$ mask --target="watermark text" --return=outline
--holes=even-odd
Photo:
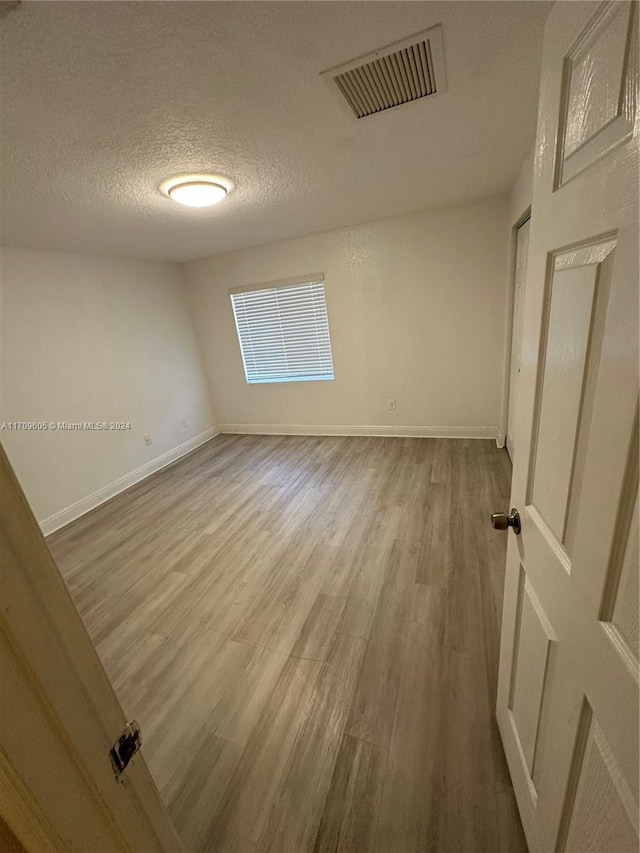
[[[131,423],[127,421],[76,421],[72,422],[62,421],[3,421],[0,426],[1,431],[118,431],[131,430]]]

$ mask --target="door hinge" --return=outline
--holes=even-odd
[[[125,770],[131,759],[140,748],[141,744],[141,735],[140,728],[135,720],[128,723],[117,741],[115,742],[110,751],[110,756],[117,775],[119,775]]]

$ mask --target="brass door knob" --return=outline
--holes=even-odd
[[[507,530],[510,526],[516,535],[521,533],[521,523],[519,513],[516,508],[512,508],[510,514],[508,515],[504,513],[495,513],[491,514],[491,524],[494,529],[503,530]]]

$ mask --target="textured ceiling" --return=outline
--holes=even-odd
[[[2,182],[1,235],[5,245],[179,260],[495,194],[507,191],[534,137],[542,29],[550,4],[536,2],[41,2],[26,1],[0,21]],[[442,22],[448,92],[358,121],[339,102],[319,72]],[[237,189],[219,206],[202,211],[180,207],[159,193],[158,183],[176,172],[215,172],[233,179]]]

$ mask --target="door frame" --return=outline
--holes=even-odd
[[[504,359],[503,386],[500,426],[498,430],[497,444],[499,448],[506,448],[510,395],[510,380],[512,353],[512,340],[514,321],[516,275],[517,239],[518,230],[531,216],[532,205],[530,200],[525,210],[512,222],[510,229],[510,236],[507,287]]]
[[[135,755],[123,774],[117,777],[110,758],[110,749],[121,733],[127,720],[16,477],[0,443],[0,587],[3,596],[0,611],[0,669],[3,687],[0,708],[0,787],[3,819],[27,851],[83,850],[158,853],[180,853],[183,849],[141,753]]]

